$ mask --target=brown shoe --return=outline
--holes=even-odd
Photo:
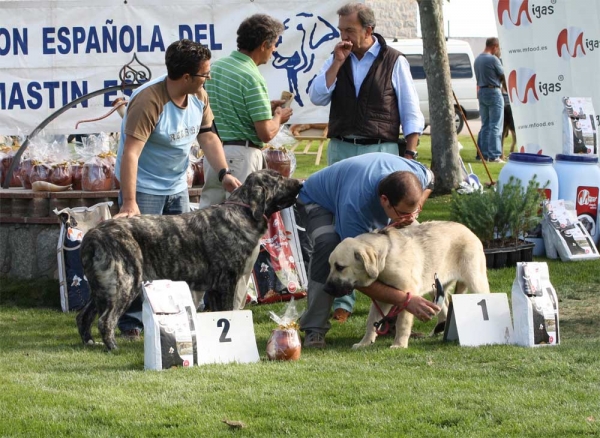
[[[121,332],[121,336],[125,339],[129,341],[137,341],[141,339],[141,330],[136,328],[128,330]]]
[[[333,319],[337,321],[342,324],[345,323],[352,313],[342,308],[336,308],[333,314]]]

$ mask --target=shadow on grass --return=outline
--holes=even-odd
[[[61,309],[60,298],[60,290],[58,280],[50,279],[15,279],[2,276],[0,279],[0,306],[13,306],[23,308],[38,308]]]

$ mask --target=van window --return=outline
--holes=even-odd
[[[467,54],[461,54],[449,53],[450,71],[451,79],[466,79],[474,77],[469,57]],[[423,66],[423,56],[419,54],[407,54],[406,57],[409,63],[412,76],[414,80],[425,79],[425,74]]]

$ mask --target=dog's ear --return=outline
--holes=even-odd
[[[252,216],[257,221],[261,220],[265,214],[266,206],[266,193],[265,188],[257,185],[257,186],[252,187],[249,204]]]
[[[378,261],[377,255],[373,248],[366,246],[354,252],[354,256],[356,260],[362,262],[364,266],[366,272],[369,277],[375,279],[379,276],[379,272]]]

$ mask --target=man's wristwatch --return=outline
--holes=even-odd
[[[232,171],[228,168],[222,168],[218,173],[218,178],[219,182],[222,182],[226,174],[232,174]]]
[[[418,152],[416,151],[406,149],[404,153],[405,157],[407,155],[411,157],[411,158],[416,160],[418,157]]]

